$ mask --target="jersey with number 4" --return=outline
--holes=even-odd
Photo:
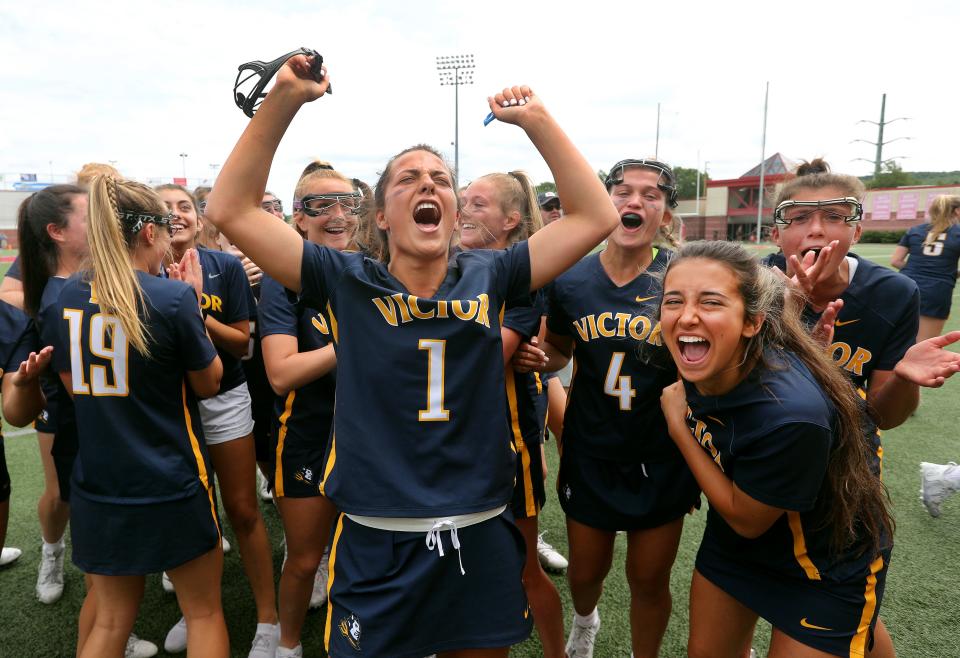
[[[79,452],[74,466],[72,492],[106,503],[143,504],[173,500],[196,494],[199,485],[207,489],[210,470],[195,399],[186,380],[187,371],[205,369],[217,355],[205,331],[194,290],[186,284],[136,272],[145,297],[144,325],[148,332],[149,359],[130,345],[119,319],[102,311],[83,275],[74,275],[65,283],[58,300],[62,317],[54,364],[58,372],[69,374],[79,433]]]
[[[388,517],[428,517],[464,514],[493,509],[510,501],[515,477],[514,454],[507,420],[500,315],[506,303],[529,298],[530,274],[529,252],[524,241],[504,251],[479,250],[457,253],[449,262],[446,277],[432,298],[412,296],[382,263],[358,253],[344,253],[304,241],[302,265],[302,302],[327,314],[337,355],[337,380],[333,436],[322,490],[342,512],[361,515]]]
[[[587,256],[555,281],[549,301],[548,328],[552,333],[571,337],[574,342],[574,370],[563,427],[563,442],[599,459],[642,461],[654,461],[679,458],[679,454],[668,434],[660,403],[662,389],[677,380],[676,370],[662,342],[658,317],[662,289],[656,275],[664,270],[673,252],[660,248],[648,269],[623,286],[617,286],[606,274],[598,254]]]

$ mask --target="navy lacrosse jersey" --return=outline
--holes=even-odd
[[[5,278],[8,277],[17,280],[21,280],[21,273],[20,256],[18,255],[13,262],[5,274]]]
[[[956,224],[950,226],[948,230],[936,236],[935,240],[927,245],[926,240],[931,226],[929,222],[909,228],[898,243],[908,249],[909,257],[901,273],[915,280],[930,279],[953,284],[957,278],[957,268],[960,257],[960,225]]]
[[[203,273],[203,293],[200,305],[205,315],[209,315],[222,324],[230,325],[240,321],[247,321],[256,314],[248,306],[248,299],[251,294],[248,280],[239,259],[230,254],[199,247],[197,249]],[[245,382],[245,376],[240,360],[219,347],[217,351],[223,365],[223,374],[219,393],[227,392]]]
[[[23,361],[27,360],[31,352],[39,351],[39,339],[35,325],[28,316],[19,309],[0,299],[0,380],[4,374],[16,372]]]
[[[459,253],[450,259],[446,276],[432,299],[412,296],[382,263],[358,253],[343,253],[304,241],[302,265],[302,300],[310,307],[326,311],[335,344],[338,366],[334,432],[322,490],[342,511],[351,514],[388,517],[426,517],[455,515],[491,510],[510,502],[515,478],[514,457],[507,420],[500,315],[505,305],[530,296],[530,259],[526,241],[503,251],[478,250]]]
[[[283,396],[277,396],[274,405],[274,421],[279,424],[278,440],[283,441],[290,435],[324,444],[328,441],[333,418],[336,387],[336,368],[326,375]],[[265,275],[262,280],[258,311],[260,336],[285,335],[297,338],[299,352],[307,352],[324,347],[333,341],[330,324],[325,316],[316,309],[292,303],[283,287],[273,279]]]
[[[59,296],[67,279],[63,277],[51,276],[44,287],[36,320],[42,346],[57,346],[62,318],[59,305]],[[54,368],[49,368],[41,374],[41,384],[46,400],[46,406],[42,417],[50,424],[49,429],[55,432],[62,419],[69,422],[73,414],[73,404]]]
[[[217,354],[205,331],[194,289],[186,284],[136,272],[146,301],[142,318],[148,331],[149,359],[130,346],[118,318],[102,312],[82,274],[72,276],[64,285],[59,298],[62,319],[54,357],[57,372],[69,372],[79,432],[79,451],[72,475],[72,493],[97,502],[121,504],[143,504],[171,501],[192,496],[208,488],[210,468],[195,399],[186,379],[187,371],[206,369]]]
[[[542,443],[546,417],[546,390],[538,373],[532,372],[524,373],[516,372],[508,367],[506,371],[506,380],[509,420],[514,443],[518,446],[521,442],[534,447]],[[527,305],[512,306],[505,311],[501,325],[512,330],[520,336],[522,341],[529,341],[531,337],[538,335],[545,310],[545,302],[541,291],[531,295],[531,302]]]
[[[757,567],[793,578],[819,580],[834,577],[840,579],[869,563],[873,557],[848,555],[832,555],[829,544],[830,528],[823,528],[823,511],[830,506],[823,486],[832,449],[837,418],[835,408],[805,365],[793,353],[769,350],[766,355],[770,369],[758,367],[730,392],[719,396],[702,396],[693,384],[684,382],[689,406],[688,423],[693,436],[728,478],[749,496],[762,503],[787,510],[763,535],[753,539],[740,537],[711,506],[698,559],[727,559]]]
[[[661,390],[677,379],[676,369],[662,343],[658,314],[662,291],[655,274],[663,271],[673,253],[661,248],[648,269],[626,285],[618,287],[606,274],[598,254],[587,256],[556,280],[549,301],[548,327],[551,332],[571,337],[574,342],[574,369],[563,426],[563,444],[574,443],[578,449],[595,458],[639,462],[681,459],[676,447],[669,437],[660,404]]]

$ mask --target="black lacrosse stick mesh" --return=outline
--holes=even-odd
[[[236,105],[251,119],[267,94],[266,87],[286,61],[292,57],[301,54],[314,57],[311,70],[316,79],[320,80],[321,68],[324,58],[314,50],[306,48],[300,48],[267,63],[257,60],[246,63],[239,66],[234,88],[234,98]],[[332,87],[328,87],[326,94],[332,93]]]

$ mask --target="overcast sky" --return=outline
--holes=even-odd
[[[191,187],[210,175],[222,163],[248,120],[231,101],[237,65],[253,59],[269,60],[302,45],[318,49],[329,68],[336,93],[304,107],[280,146],[268,185],[288,202],[299,171],[312,158],[330,159],[342,172],[373,182],[389,156],[416,142],[432,143],[453,158],[454,89],[440,86],[434,57],[463,53],[475,55],[475,84],[460,88],[460,166],[462,182],[492,171],[527,169],[538,181],[553,178],[519,128],[495,122],[485,129],[486,96],[508,84],[530,83],[595,168],[607,170],[617,159],[654,155],[657,103],[661,103],[659,157],[675,165],[693,167],[707,160],[712,178],[736,178],[760,161],[764,84],[770,82],[766,155],[779,151],[794,159],[824,156],[840,171],[869,174],[874,147],[851,139],[877,140],[876,127],[857,120],[879,120],[881,94],[887,92],[887,118],[912,117],[889,125],[884,139],[912,137],[886,146],[884,157],[909,156],[900,163],[907,170],[960,170],[956,32],[960,24],[960,2],[819,2],[549,2],[311,1],[259,2],[3,2],[0,21],[0,174],[68,175],[87,161],[115,161],[124,174],[138,179],[180,177],[183,151]]]

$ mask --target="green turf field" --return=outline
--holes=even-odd
[[[953,432],[960,400],[960,381],[952,381],[940,390],[923,390],[921,405],[915,417],[903,426],[884,434],[884,473],[893,501],[898,525],[894,555],[881,614],[891,632],[900,657],[958,656],[955,639],[960,611],[960,573],[960,561],[954,560],[960,546],[960,495],[944,505],[941,519],[931,519],[918,501],[919,461],[947,462],[960,456],[960,444]],[[25,549],[22,559],[0,572],[0,657],[23,658],[73,657],[76,619],[83,591],[81,575],[68,563],[64,599],[50,607],[39,604],[34,595],[40,538],[35,506],[42,487],[42,475],[33,434],[7,438],[6,454],[13,482],[10,527],[6,544]],[[602,625],[595,652],[596,658],[629,657],[628,592],[623,572],[625,540],[619,538],[617,553],[600,606]],[[702,512],[688,518],[672,580],[674,610],[661,653],[662,657],[685,656],[687,596],[693,561],[705,517]],[[234,656],[246,657],[255,627],[254,607],[236,549],[226,556],[223,593]],[[163,593],[158,575],[148,578],[147,590],[135,630],[140,636],[161,644],[167,629],[179,619],[174,596]],[[540,520],[547,539],[565,553],[565,532],[559,506],[552,495]],[[303,641],[306,656],[322,656],[322,625],[326,608],[309,614]],[[278,515],[270,504],[262,506],[274,548],[275,568],[279,570],[283,553]],[[886,265],[894,245],[860,245],[855,250],[861,255]],[[541,655],[536,636],[514,649],[511,655],[529,658]],[[554,577],[564,601],[567,626],[572,608],[563,577]],[[762,621],[754,646],[765,648],[770,630]],[[555,444],[548,445],[552,481],[557,467]],[[956,318],[948,323],[948,330],[960,327]],[[233,540],[229,526],[225,534]]]

